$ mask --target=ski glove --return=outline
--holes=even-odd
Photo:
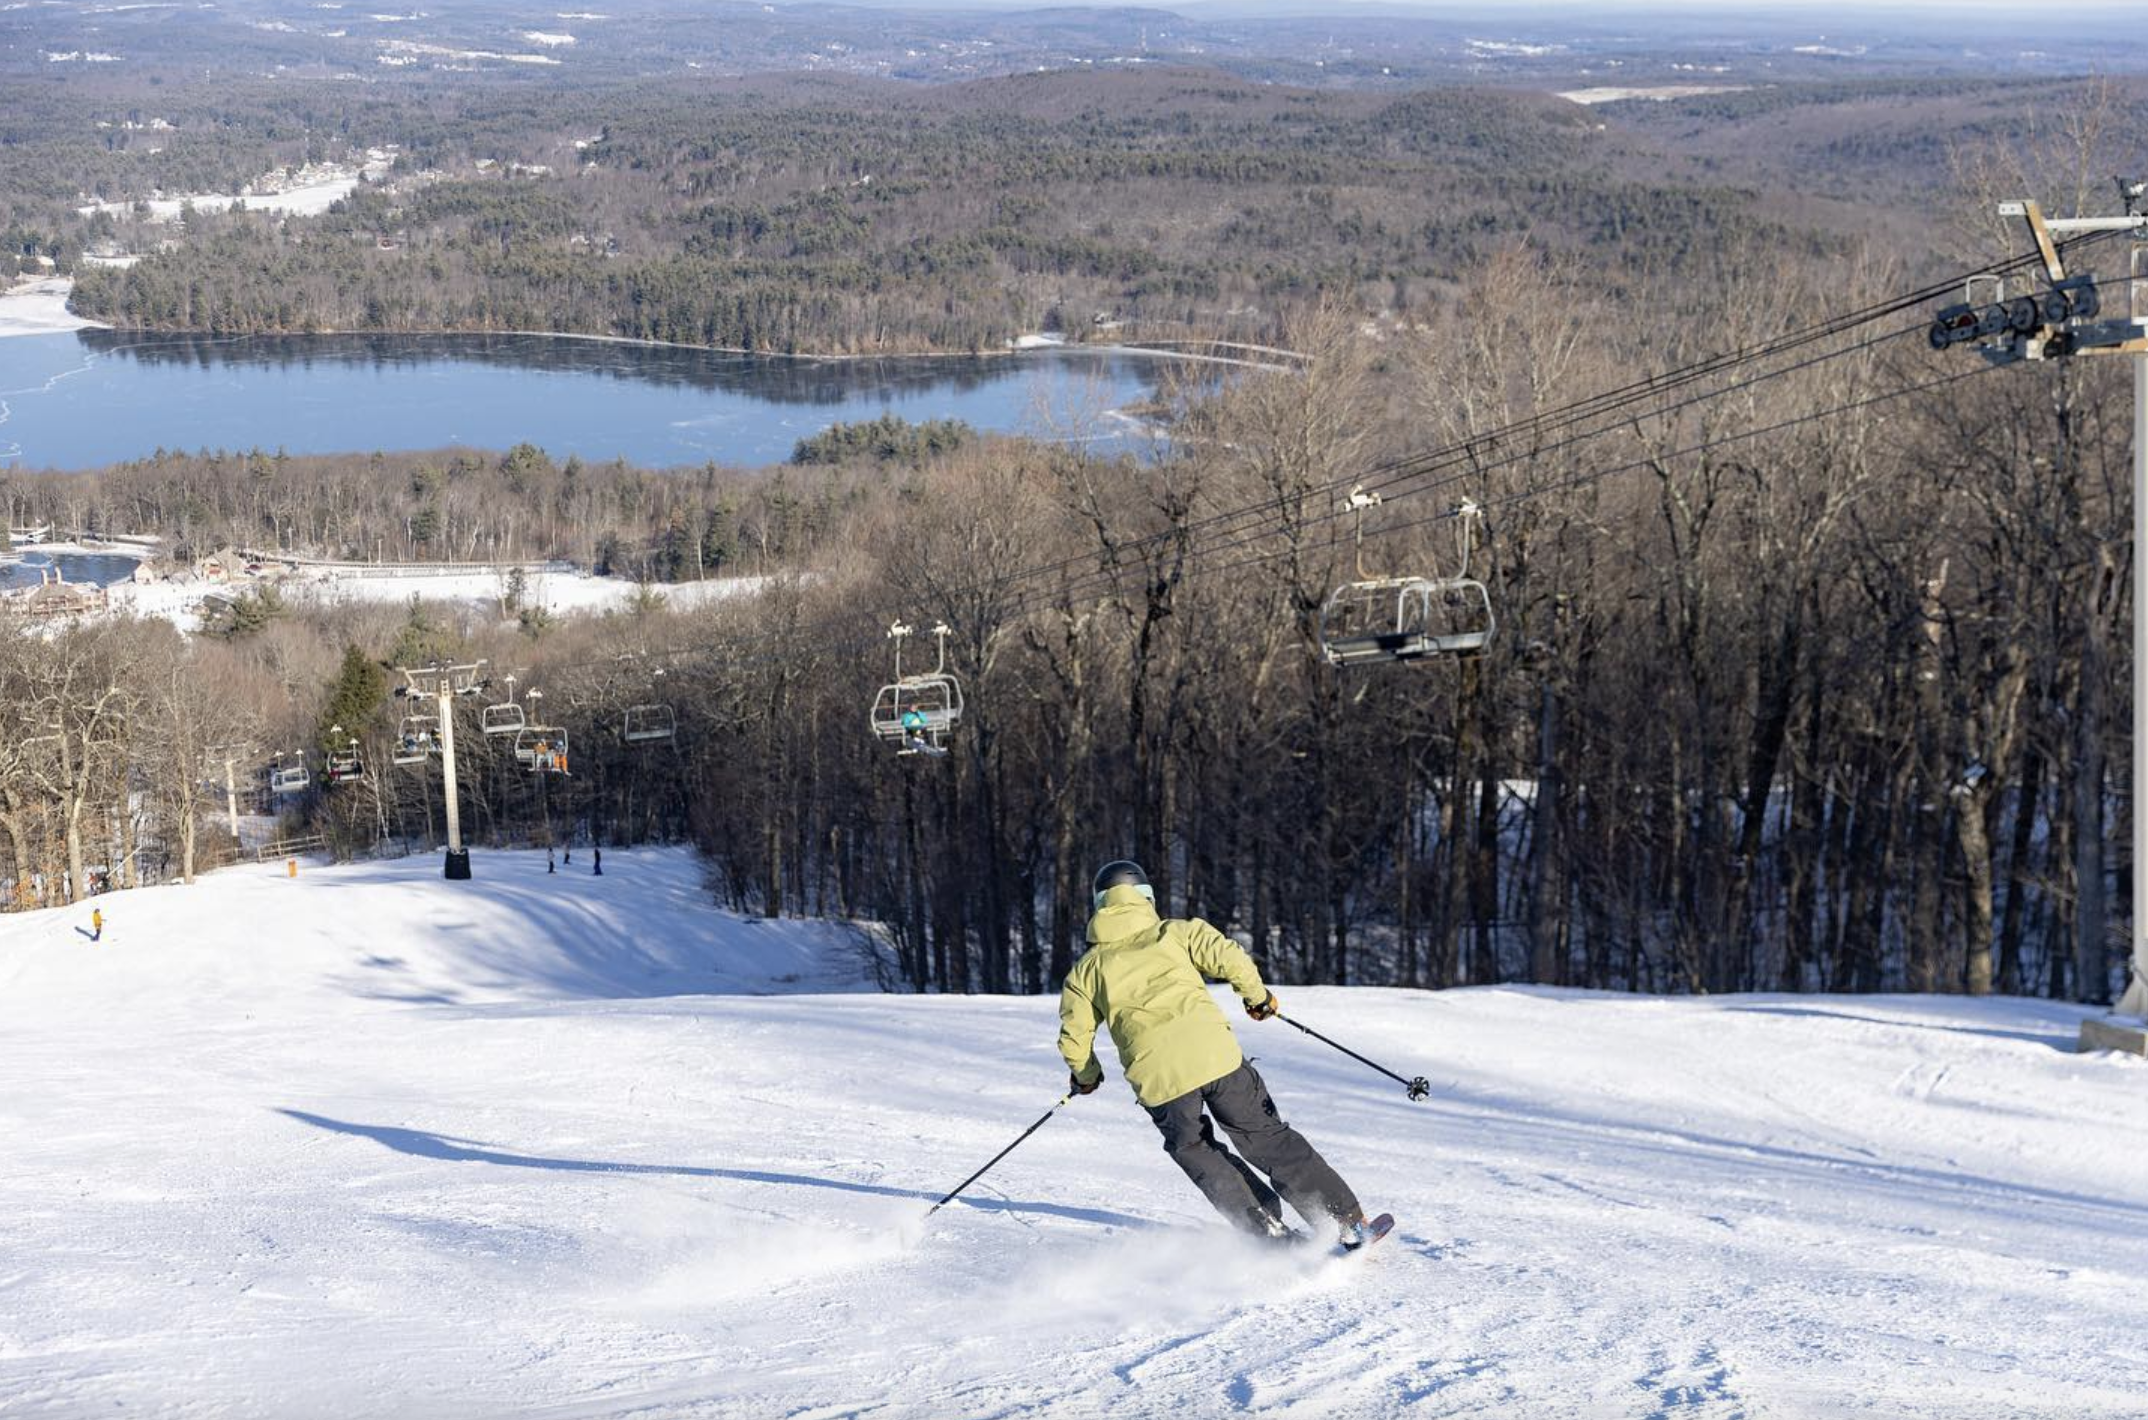
[[[1245,1008],[1248,1015],[1256,1021],[1265,1020],[1279,1013],[1279,1000],[1272,991],[1260,1003],[1247,1003]]]
[[[1101,1074],[1096,1081],[1084,1083],[1078,1076],[1070,1072],[1070,1093],[1081,1095],[1086,1095],[1092,1093],[1098,1089],[1102,1082]]]

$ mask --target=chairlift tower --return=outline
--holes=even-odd
[[[2095,218],[2048,219],[2034,200],[2002,202],[1998,214],[2024,220],[2041,256],[2046,290],[2006,300],[2003,290],[1991,291],[1992,303],[1979,309],[1973,298],[1943,310],[1931,331],[1931,344],[1938,349],[1981,338],[1979,353],[1993,364],[2087,356],[2130,355],[2133,369],[2133,573],[2131,950],[2126,988],[2110,1015],[2082,1022],[2079,1049],[2115,1049],[2148,1056],[2148,673],[2148,601],[2143,600],[2141,559],[2148,546],[2148,214],[2141,211],[2148,182],[2118,179],[2125,215]],[[2086,272],[2069,275],[2056,239],[2061,234],[2130,231],[2127,310],[2120,317],[2104,319],[2096,280]]]
[[[240,758],[249,757],[255,753],[254,746],[242,742],[210,746],[207,752],[212,761],[221,759],[224,771],[224,783],[228,828],[235,843],[240,840],[236,793],[235,762]]]
[[[404,697],[431,696],[437,703],[438,746],[443,772],[443,787],[448,838],[444,875],[448,880],[468,880],[471,876],[469,853],[461,843],[454,733],[454,698],[477,693],[485,687],[481,673],[485,664],[483,660],[454,666],[438,662],[426,667],[396,668],[406,681],[394,694]]]

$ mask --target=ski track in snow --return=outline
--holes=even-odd
[[[867,990],[851,936],[817,923],[747,921],[709,909],[696,863],[681,851],[607,852],[602,879],[531,853],[476,853],[473,884],[445,885],[434,862],[226,870],[195,885],[105,895],[106,940],[86,942],[86,907],[0,919],[0,1415],[841,1418],[1530,1416],[1547,1420],[2135,1416],[2148,1359],[2148,1061],[2069,1053],[2081,1009],[2020,999],[1735,997],[1666,1001],[1530,988],[1421,993],[1281,987],[1293,1014],[1435,1084],[1422,1105],[1295,1032],[1236,1022],[1287,1114],[1398,1229],[1364,1256],[1263,1249],[1226,1231],[1169,1162],[1121,1084],[1076,1101],[929,1223],[929,1203],[1009,1141],[1063,1088],[1052,999],[883,996]]]

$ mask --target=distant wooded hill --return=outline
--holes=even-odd
[[[1782,224],[1756,189],[1676,175],[1573,105],[1549,96],[1459,89],[1401,95],[1304,91],[1251,84],[1209,71],[1030,75],[938,90],[843,80],[763,80],[714,91],[585,94],[483,161],[441,130],[405,143],[397,172],[318,219],[195,212],[180,240],[131,267],[82,270],[75,308],[117,326],[236,333],[326,330],[564,330],[710,346],[828,353],[989,349],[1026,330],[1273,338],[1283,312],[1318,296],[1374,311],[1407,309],[1453,283],[1457,272],[1523,237],[1592,255],[1608,276],[1677,266],[1701,252],[1753,241],[1818,252],[1833,238]],[[110,235],[146,247],[147,231]]]
[[[1950,154],[2030,140],[2043,107],[2077,105],[2085,84],[1870,80],[1584,107],[1548,94],[1477,88],[1308,90],[1249,81],[1212,70],[1033,73],[936,88],[823,74],[595,85],[558,75],[538,87],[495,82],[452,91],[425,81],[374,89],[249,81],[211,87],[74,79],[23,86],[0,192],[9,249],[77,271],[77,310],[120,327],[213,332],[561,330],[752,350],[837,353],[990,349],[1025,331],[1272,339],[1289,310],[1318,298],[1405,316],[1454,293],[1457,273],[1520,241],[1585,257],[1611,292],[1666,271],[1705,272],[1725,250],[1831,257],[1875,237],[1920,267],[1963,205]],[[78,216],[78,198],[226,191],[306,160],[355,166],[368,150],[395,153],[394,170],[316,219],[195,210],[180,227],[119,213]],[[2118,87],[2109,112],[2141,114],[2147,89]],[[84,251],[139,255],[132,268],[85,264]]]

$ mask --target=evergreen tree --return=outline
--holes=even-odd
[[[339,672],[318,719],[315,740],[324,750],[345,748],[350,738],[359,737],[384,717],[384,706],[390,686],[386,669],[368,657],[358,646],[346,646]],[[340,734],[333,728],[341,725]]]
[[[396,666],[419,666],[455,659],[461,648],[460,639],[453,630],[435,621],[420,598],[412,596],[406,619],[389,653],[389,664]]]

